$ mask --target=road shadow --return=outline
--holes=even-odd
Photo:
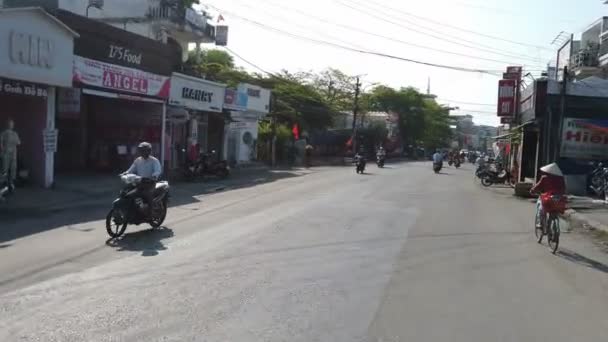
[[[103,227],[103,223],[97,222],[104,219],[111,207],[112,201],[116,198],[120,185],[112,183],[117,187],[103,193],[99,192],[87,194],[83,192],[69,197],[71,202],[65,202],[65,198],[59,198],[53,190],[30,191],[26,194],[33,198],[42,196],[46,198],[46,207],[28,204],[27,198],[23,198],[20,202],[25,204],[18,206],[0,204],[0,221],[2,225],[0,229],[0,244],[27,236],[64,227],[78,234],[92,233],[99,227]],[[234,175],[224,180],[198,183],[194,182],[171,182],[169,209],[201,202],[201,197],[205,195],[232,190],[248,188],[289,178],[304,176],[311,172],[304,172],[300,169],[280,169],[274,170],[263,169],[259,170],[235,171]],[[25,192],[20,192],[16,196],[25,195]]]
[[[120,252],[124,251],[135,252],[141,252],[143,256],[154,256],[158,255],[160,251],[166,250],[168,248],[163,244],[163,240],[173,237],[174,233],[172,229],[166,227],[162,227],[158,229],[148,229],[127,233],[119,238],[111,238],[106,241],[106,245],[115,249]]]
[[[566,249],[561,249],[555,254],[564,259],[580,265],[588,267],[604,273],[608,273],[608,265],[593,259],[588,258],[578,253],[570,251]]]

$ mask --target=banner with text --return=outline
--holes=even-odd
[[[119,92],[125,92],[154,97],[165,98],[169,98],[170,82],[170,78],[135,69],[102,62],[78,56],[74,56],[74,81],[81,84],[103,88]]]
[[[562,137],[560,153],[561,157],[587,159],[599,159],[603,160],[608,159],[608,120],[564,118],[562,130]]]
[[[510,80],[504,79],[499,81],[498,102],[497,115],[500,117],[509,117],[514,116],[515,111],[516,97],[516,88],[517,80]]]

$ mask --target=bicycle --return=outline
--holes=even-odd
[[[541,217],[540,227],[535,224],[535,233],[538,243],[542,243],[543,238],[546,234],[547,238],[548,244],[554,255],[556,253],[559,245],[560,233],[561,233],[559,221],[559,214],[564,212],[565,208],[565,201],[563,196],[550,194],[541,194],[541,200],[544,210],[544,217]]]

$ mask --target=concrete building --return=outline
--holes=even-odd
[[[209,13],[200,9],[184,8],[181,1],[177,0],[77,0],[2,0],[5,7],[22,7],[31,6],[42,7],[49,10],[61,9],[104,22],[111,25],[145,37],[169,43],[177,44],[182,48],[183,60],[187,57],[189,44],[210,43],[216,42],[217,45],[226,45],[227,37],[227,26],[215,22]]]

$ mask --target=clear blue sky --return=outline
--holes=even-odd
[[[424,91],[429,76],[432,90],[442,101],[461,108],[460,114],[474,114],[476,123],[497,125],[498,121],[493,113],[480,113],[472,111],[495,111],[498,76],[454,71],[356,53],[297,39],[258,26],[237,17],[247,18],[287,32],[361,49],[370,50],[422,61],[476,69],[501,70],[510,64],[522,64],[534,74],[539,74],[542,67],[555,58],[557,46],[549,44],[560,31],[577,34],[608,11],[602,0],[513,0],[509,1],[487,0],[427,0],[423,1],[367,0],[259,0],[254,2],[245,0],[207,0],[202,1],[224,10],[224,16],[230,27],[228,48],[261,68],[272,72],[284,69],[291,71],[318,71],[328,67],[338,68],[350,74],[365,74],[364,81],[384,83],[395,87],[412,86]],[[511,43],[458,30],[452,27],[457,27],[543,48]],[[349,29],[345,25],[391,38],[386,39]],[[237,63],[250,70],[256,69],[236,58]],[[449,51],[458,55],[429,49]],[[467,103],[488,104],[483,106]]]

